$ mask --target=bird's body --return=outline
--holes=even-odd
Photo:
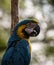
[[[3,57],[1,65],[29,65],[30,64],[30,59],[31,59],[31,45],[29,41],[29,36],[37,36],[39,34],[40,30],[39,27],[37,23],[33,23],[33,22],[37,22],[32,20],[25,20],[16,25],[15,27],[14,30],[8,42],[8,46],[7,49]],[[29,23],[32,22],[32,24],[31,25],[27,23]],[[32,32],[31,31],[28,31],[28,29],[33,31]],[[34,27],[34,30],[32,28]],[[36,24],[36,25],[35,24]],[[33,26],[33,27],[32,26]],[[31,27],[32,27],[32,28]]]
[[[29,42],[25,40],[22,40],[18,41],[11,43],[15,45],[10,46],[7,50],[4,56],[3,60],[2,65],[26,65],[30,63],[31,54],[30,53],[30,47],[28,43]]]

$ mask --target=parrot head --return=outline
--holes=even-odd
[[[24,38],[28,39],[29,37],[33,37],[37,36],[40,32],[40,28],[37,21],[29,19],[30,20],[25,20],[19,23],[20,25],[17,30],[17,34],[20,38]]]
[[[29,19],[25,20],[22,21],[17,24],[16,25],[14,28],[13,32],[10,37],[8,42],[8,46],[11,45],[12,42],[18,40],[25,39],[29,39],[29,37],[33,37],[37,36],[40,32],[40,28],[37,20]]]

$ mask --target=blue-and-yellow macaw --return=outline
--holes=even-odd
[[[26,20],[24,20],[19,23],[15,26],[14,30],[8,42],[8,46],[6,51],[3,57],[1,65],[29,65],[30,64],[31,54],[31,45],[29,41],[29,37],[32,36],[37,36],[39,34],[40,30],[40,28],[37,21],[30,19]]]

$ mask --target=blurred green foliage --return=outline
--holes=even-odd
[[[4,10],[5,12],[10,13],[11,4],[11,0],[0,0],[0,8]]]
[[[54,56],[54,46],[47,46],[47,48],[45,50],[45,54],[47,57],[52,56]]]
[[[38,5],[42,6],[43,4],[43,0],[32,0],[34,6]]]
[[[53,7],[54,5],[54,0],[48,0],[48,3],[52,5]]]
[[[7,44],[6,44],[8,40],[10,33],[8,33],[8,31],[2,27],[0,27],[0,51],[5,49],[7,46]]]
[[[25,0],[19,0],[19,8],[24,9],[25,7]]]

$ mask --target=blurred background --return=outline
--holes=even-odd
[[[32,45],[32,57],[30,65],[54,65],[54,0],[19,0],[19,20],[23,20],[27,18],[37,18],[39,20],[39,24],[41,29],[40,34],[36,37],[30,38]],[[1,61],[4,53],[7,47],[7,43],[10,36],[10,32],[11,22],[11,15],[10,10],[11,12],[10,8],[11,10],[11,0],[0,0],[0,65],[1,65]]]

